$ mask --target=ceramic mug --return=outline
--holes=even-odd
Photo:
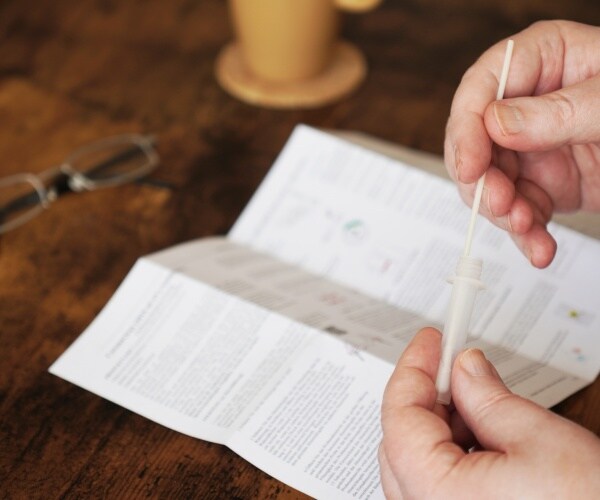
[[[282,83],[307,79],[319,74],[330,62],[337,38],[339,21],[338,8],[351,11],[364,11],[376,6],[380,0],[229,0],[233,24],[244,62],[250,72],[259,78],[269,81]]]

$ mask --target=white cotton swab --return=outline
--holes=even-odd
[[[485,179],[485,174],[478,180],[467,235],[464,252],[460,258],[456,270],[456,275],[449,280],[453,285],[452,293],[442,339],[442,352],[436,381],[437,401],[442,404],[449,405],[451,398],[451,390],[450,386],[452,365],[457,354],[463,349],[468,337],[468,329],[477,293],[483,286],[480,280],[482,269],[482,260],[470,257],[470,253],[475,223],[479,210]],[[507,46],[497,94],[497,100],[502,100],[504,93],[514,44],[513,40],[509,40]]]
[[[463,255],[468,257],[470,253],[472,241],[476,219],[479,211],[485,179],[485,172],[479,179],[477,183],[474,200],[472,207],[470,222],[468,228],[467,236]],[[496,100],[502,100],[503,98],[508,76],[514,46],[514,42],[511,38],[507,43],[504,61],[496,97]]]

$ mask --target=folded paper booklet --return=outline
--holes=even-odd
[[[420,326],[442,325],[452,286],[446,283],[462,250],[469,214],[451,182],[328,134],[300,125],[228,236],[190,242],[140,259],[98,317],[52,366],[50,372],[167,427],[198,438],[224,444],[272,476],[312,496],[323,498],[382,498],[376,451],[381,437],[379,418],[382,393],[396,360]],[[549,408],[595,379],[600,369],[600,323],[597,300],[600,295],[600,242],[555,224],[550,227],[559,244],[558,256],[548,269],[536,270],[520,255],[507,235],[482,219],[476,231],[472,254],[483,259],[486,290],[479,295],[471,326],[471,344],[482,348],[512,390]]]

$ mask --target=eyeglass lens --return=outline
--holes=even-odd
[[[42,210],[42,200],[38,192],[31,183],[25,180],[16,179],[10,183],[0,183],[0,233],[15,227],[35,215]]]
[[[130,176],[147,167],[149,163],[149,158],[146,149],[134,142],[128,141],[116,141],[112,142],[106,141],[77,151],[68,158],[66,163],[74,170],[84,175],[91,181],[108,181]]]

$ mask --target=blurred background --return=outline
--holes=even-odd
[[[0,238],[0,491],[32,497],[137,495],[164,496],[294,498],[298,495],[222,447],[197,441],[167,430],[48,374],[47,368],[99,312],[139,256],[194,238],[227,232],[270,167],[296,124],[363,132],[391,142],[441,155],[445,124],[453,93],[463,73],[487,47],[539,20],[560,18],[600,25],[600,3],[596,0],[485,0],[387,0],[370,12],[341,16],[341,35],[362,50],[368,65],[368,76],[356,91],[334,103],[315,109],[273,110],[245,104],[225,92],[216,81],[214,67],[219,51],[234,37],[225,0],[1,0],[0,11],[0,175],[40,171],[57,164],[77,146],[102,137],[127,132],[155,133],[161,164],[147,182],[60,198],[50,209],[26,225]],[[563,402],[562,413],[590,428],[599,425],[590,416],[596,400],[589,395]]]
[[[224,0],[79,0],[38,1],[4,0],[0,5],[0,116],[4,127],[0,150],[7,171],[23,171],[54,162],[75,145],[112,132],[133,129],[157,134],[167,163],[158,175],[177,184],[189,172],[193,181],[180,184],[180,201],[203,207],[209,194],[201,177],[211,171],[231,175],[231,185],[220,196],[240,198],[217,229],[223,233],[253,190],[236,184],[235,176],[249,176],[256,182],[262,177],[293,128],[299,121],[321,127],[357,130],[407,146],[440,154],[451,97],[464,71],[488,46],[540,19],[562,18],[600,24],[600,4],[593,0],[503,2],[499,0],[386,0],[376,9],[364,14],[342,14],[342,36],[357,45],[367,58],[370,73],[356,92],[332,105],[317,109],[282,111],[264,109],[244,104],[222,90],[214,77],[214,62],[221,48],[234,36]],[[198,235],[199,226],[180,228],[182,238]],[[181,150],[172,155],[170,148]]]

